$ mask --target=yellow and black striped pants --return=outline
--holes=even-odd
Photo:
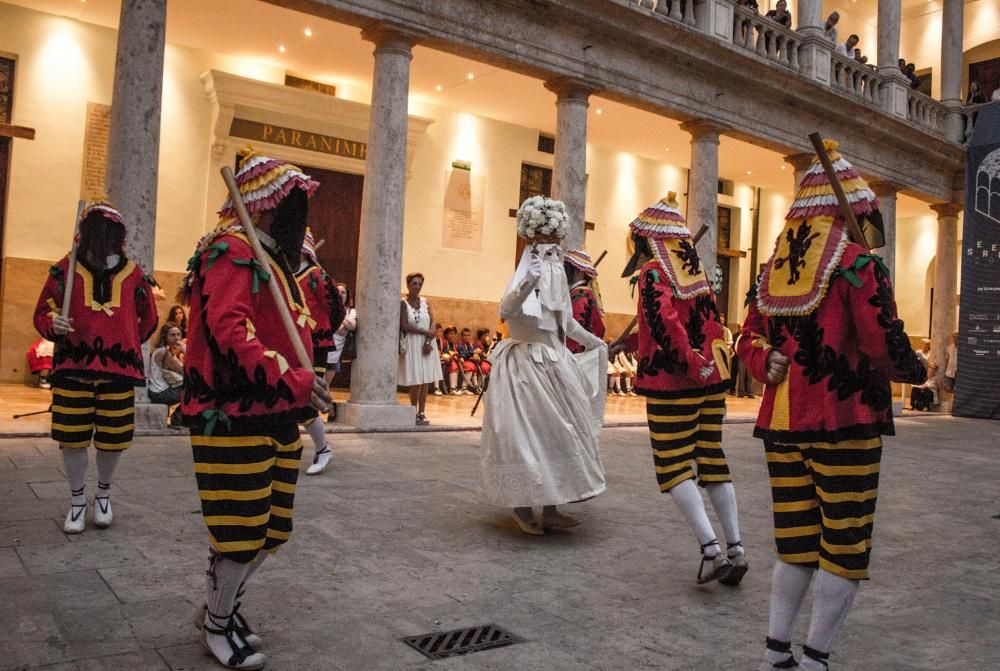
[[[695,390],[692,396],[668,399],[647,398],[647,416],[657,481],[662,492],[669,492],[673,487],[687,479],[697,478],[698,484],[702,486],[732,481],[721,443],[723,415],[725,411],[725,391],[706,395]],[[692,465],[692,460],[697,467],[697,476]]]
[[[52,438],[63,448],[87,448],[92,442],[97,450],[123,451],[131,445],[134,431],[134,390],[131,383],[117,380],[87,380],[63,377],[53,385],[52,418]]]
[[[764,441],[772,492],[775,536],[778,558],[787,563],[821,568],[844,578],[855,580],[867,580],[881,456],[881,437],[864,440],[786,445]]]
[[[238,562],[245,563],[252,561],[261,550],[270,551],[287,541],[291,535],[294,498],[302,449],[297,422],[293,420],[274,420],[268,435],[260,435],[260,428],[241,430],[235,417],[229,427],[217,422],[211,436],[205,436],[193,426],[191,436],[195,471],[204,520],[208,528],[213,547],[221,554]]]

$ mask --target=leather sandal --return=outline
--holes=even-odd
[[[730,573],[718,581],[725,586],[738,586],[748,570],[748,564],[745,558],[745,552],[741,540],[734,543],[727,543],[727,550],[726,555],[732,565]]]
[[[733,565],[721,550],[715,555],[711,557],[707,556],[703,550],[714,545],[718,546],[718,541],[714,539],[708,543],[701,545],[701,549],[702,553],[697,578],[697,584],[701,585],[716,580],[720,580],[728,576],[732,569]],[[706,574],[706,564],[712,567]]]

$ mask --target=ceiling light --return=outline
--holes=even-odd
[[[781,166],[781,170],[786,170],[786,165],[782,164]]]
[[[278,49],[280,53],[284,53],[286,52],[286,48],[284,45],[280,45],[279,44]]]
[[[304,33],[306,37],[312,37],[313,33],[312,29],[308,27],[304,29]]]
[[[669,152],[670,150],[670,148],[668,147],[664,149],[665,152]]]
[[[596,110],[596,114],[598,115],[602,115],[603,114],[603,110],[601,108],[597,108]]]
[[[438,92],[444,91],[443,90],[443,86],[439,84],[435,86],[435,90]]]
[[[472,80],[476,77],[475,76],[473,72],[469,72],[467,75],[467,78],[468,80]]]
[[[749,170],[747,171],[747,175],[751,175],[753,171]]]

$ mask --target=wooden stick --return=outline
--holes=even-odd
[[[608,252],[604,250],[593,264],[595,268],[599,265],[606,256]]]
[[[868,243],[858,223],[841,184],[837,177],[831,161],[824,147],[822,137],[817,131],[808,136],[817,154],[837,198],[847,229],[850,240],[862,246],[867,250],[869,249]]]
[[[249,214],[246,209],[232,170],[229,166],[225,166],[220,170],[238,215],[258,262],[263,270],[270,268],[270,259],[262,247]],[[278,278],[273,278],[265,283],[268,285],[272,298],[278,310],[283,324],[297,356],[300,366],[309,370],[313,370],[313,365],[293,321],[285,297],[280,288]]]
[[[320,240],[314,245],[313,250],[315,252],[317,252],[326,242],[325,238]]]
[[[64,319],[69,317],[70,306],[76,270],[78,249],[78,238],[80,226],[80,219],[85,206],[85,200],[79,200],[71,248],[65,281],[63,301],[60,312]]]

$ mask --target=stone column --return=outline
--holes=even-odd
[[[797,5],[797,12],[798,16],[797,31],[806,35],[815,35],[822,34],[825,21],[825,17],[822,16],[822,0],[798,0]]]
[[[943,367],[946,357],[946,350],[955,327],[957,306],[956,301],[958,291],[957,268],[958,216],[962,209],[961,204],[951,203],[944,203],[930,206],[938,215],[938,232],[936,254],[933,311],[931,330],[932,347],[931,352],[931,360]]]
[[[708,226],[708,231],[702,238],[697,247],[704,268],[711,278],[717,263],[718,215],[718,158],[720,135],[726,128],[706,120],[694,120],[682,124],[680,128],[691,135],[691,156],[689,178],[689,192],[687,198],[687,222],[692,235],[696,235],[703,224]]]
[[[900,73],[898,67],[901,19],[901,0],[878,0],[877,7],[877,69],[880,74],[893,73]]]
[[[166,0],[122,0],[120,13],[107,160],[107,182],[108,196],[123,215],[128,227],[127,243],[129,256],[139,263],[147,273],[153,273],[160,125],[165,42]]]
[[[165,44],[166,0],[123,0],[121,4],[117,43],[106,170],[108,197],[122,214],[128,229],[126,240],[127,254],[149,274],[154,274],[154,252],[156,220],[159,145]],[[136,387],[135,392],[135,424],[138,429],[163,429],[167,423],[167,405],[151,404],[145,387]],[[143,345],[144,358],[148,359],[149,343]]]
[[[815,157],[814,153],[799,153],[784,156],[784,160],[793,167],[793,177],[794,181],[792,190],[793,198],[799,187],[806,173]]]
[[[374,43],[374,67],[365,178],[363,190],[358,257],[357,312],[364,317],[364,327],[358,329],[357,356],[352,369],[350,399],[337,419],[360,429],[413,427],[415,412],[411,406],[398,404],[396,396],[401,273],[403,237],[410,67],[416,37],[383,24],[377,24],[362,31],[363,38]]]
[[[879,210],[882,216],[884,227],[885,246],[873,250],[881,256],[889,270],[890,281],[895,285],[895,257],[896,235],[896,206],[897,196],[900,186],[894,183],[885,181],[870,181],[870,186],[879,199]]]
[[[545,87],[557,95],[557,127],[556,131],[552,196],[565,204],[569,218],[570,227],[564,243],[567,249],[578,249],[584,245],[585,231],[585,202],[588,100],[595,88],[577,80],[562,77],[546,82]]]
[[[961,89],[963,54],[963,22],[964,0],[944,0],[942,21],[941,56],[941,83],[940,98],[942,103],[950,109],[946,122],[946,134],[952,141],[960,142],[964,141],[964,118],[960,112],[962,105]]]

